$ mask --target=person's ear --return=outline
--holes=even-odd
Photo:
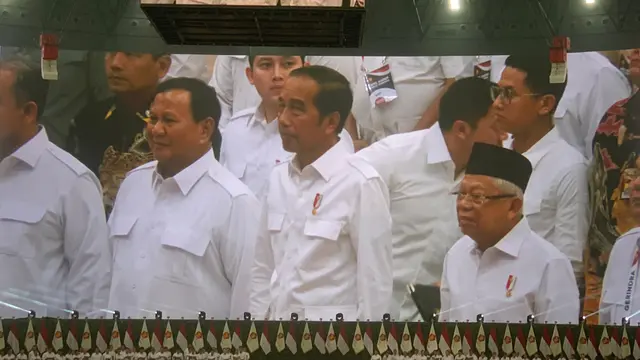
[[[162,79],[167,75],[172,63],[172,60],[170,55],[162,55],[157,59],[158,71],[159,73],[157,78]]]
[[[522,211],[523,203],[522,199],[519,198],[515,198],[511,201],[511,205],[509,209],[508,214],[509,220],[511,220],[515,219],[521,215]]]
[[[36,103],[32,101],[29,101],[24,104],[22,109],[24,114],[25,118],[29,124],[37,123],[38,119],[38,107]]]
[[[255,85],[254,82],[254,76],[252,68],[249,65],[245,70],[245,74],[248,80],[251,85]]]
[[[541,97],[539,110],[538,112],[540,116],[546,116],[550,114],[555,110],[557,102],[555,96],[551,95],[552,94],[548,94]]]
[[[328,134],[336,134],[340,124],[340,116],[338,112],[336,111],[326,116],[324,120],[322,121],[326,123],[325,133]]]
[[[459,139],[464,140],[472,136],[473,130],[470,125],[466,122],[461,120],[455,120],[451,128],[450,132]]]
[[[200,130],[199,139],[200,143],[203,144],[210,142],[215,130],[216,126],[216,122],[212,117],[208,117],[200,122],[199,125]]]

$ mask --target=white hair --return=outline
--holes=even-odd
[[[509,181],[502,179],[494,178],[494,183],[497,188],[502,192],[506,194],[511,194],[522,201],[524,200],[524,195],[523,191],[520,187]],[[522,206],[517,214],[522,217]]]

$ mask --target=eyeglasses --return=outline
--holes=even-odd
[[[510,104],[513,99],[522,96],[538,96],[541,94],[535,93],[517,94],[514,89],[510,87],[506,87],[492,86],[491,89],[491,97],[493,101],[494,101],[500,98],[508,104]]]
[[[513,194],[483,195],[460,192],[453,192],[450,194],[457,197],[456,201],[470,201],[473,205],[478,206],[482,206],[487,202],[492,200],[496,200],[515,197],[515,195]]]

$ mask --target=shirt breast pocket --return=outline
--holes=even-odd
[[[42,240],[52,234],[46,234],[47,228],[40,226],[46,213],[46,208],[33,204],[14,203],[9,206],[0,206],[0,232],[2,232],[2,238],[0,241],[0,254],[23,257],[21,258],[33,258],[36,254],[36,240]]]
[[[304,231],[304,235],[312,239],[322,240],[337,241],[342,230],[343,222],[334,220],[328,220],[311,218],[305,222]]]
[[[343,250],[339,241],[339,237],[342,231],[344,223],[341,221],[316,218],[311,218],[306,220],[303,231],[306,238],[299,243],[299,255],[306,270],[311,271],[319,269],[332,268],[336,266],[332,262],[339,262],[344,260]]]
[[[114,246],[113,257],[113,265],[118,268],[123,267],[125,268],[130,267],[129,258],[126,254],[132,250],[127,248],[130,243],[123,243],[123,241],[128,241],[128,239],[131,234],[132,230],[138,219],[138,216],[128,215],[116,215],[111,219],[109,229],[109,236],[112,241]]]
[[[203,260],[202,259],[211,241],[211,234],[207,231],[185,227],[184,226],[174,227],[168,226],[161,238],[161,247],[159,257],[160,264],[159,277],[182,283],[191,283],[198,282],[202,276],[199,272]]]

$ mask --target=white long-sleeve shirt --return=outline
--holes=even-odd
[[[358,319],[378,319],[389,310],[392,286],[391,220],[386,186],[375,170],[368,164],[351,156],[344,146],[336,144],[312,164],[301,170],[296,164],[296,158],[275,168],[271,175],[263,211],[263,222],[255,251],[255,260],[252,274],[251,313],[259,317],[268,315],[271,319],[288,318],[293,311],[308,320],[331,319],[341,312],[347,321]],[[276,289],[272,291],[270,283],[274,269],[278,275],[273,285]]]
[[[111,251],[107,238],[107,228],[100,184],[94,174],[73,157],[50,142],[45,131],[42,127],[35,137],[0,162],[0,260],[0,301],[28,310],[34,310],[38,316],[67,316],[61,309],[74,309],[85,315],[105,306],[108,295]],[[0,305],[0,317],[24,317],[27,313]]]
[[[260,206],[247,187],[220,165],[210,151],[195,162],[171,178],[164,179],[156,172],[157,162],[148,163],[130,172],[120,187],[109,223],[111,239],[114,243],[113,277],[109,308],[120,310],[123,317],[136,317],[149,316],[144,310],[159,310],[172,318],[192,318],[202,311],[216,318],[240,318],[248,308],[249,282],[252,252],[259,220]]]
[[[248,186],[258,199],[262,199],[271,172],[276,165],[290,160],[293,154],[284,150],[278,128],[278,120],[267,123],[260,108],[249,108],[234,115],[227,127],[223,136],[220,159],[220,163],[228,169],[239,179]],[[339,143],[345,146],[351,154],[355,152],[352,139],[347,131],[343,129],[339,136]]]
[[[441,129],[437,123],[429,129],[390,136],[358,152],[357,156],[365,159],[376,169],[389,188],[391,215],[393,219],[393,267],[394,283],[391,316],[400,321],[418,321],[420,317],[416,306],[407,291],[407,285],[412,283],[431,285],[441,280],[443,260],[447,252],[462,235],[458,225],[455,207],[455,198],[449,194],[459,182],[463,175],[455,176],[455,166],[448,151]]]
[[[483,252],[479,250],[474,240],[467,236],[461,238],[446,255],[441,286],[441,298],[440,321],[451,322],[475,321],[478,314],[483,314],[486,322],[525,322],[528,315],[536,315],[535,321],[541,323],[578,323],[580,304],[578,290],[569,260],[551,244],[536,234],[529,228],[527,220],[523,218],[508,234],[495,245]]]
[[[586,160],[579,152],[560,137],[558,131],[554,128],[533,146],[522,154],[532,163],[533,171],[524,195],[523,211],[532,230],[552,244],[567,256],[572,263],[576,276],[583,277],[583,252],[586,244],[589,221],[588,184],[587,175],[588,166]]]

